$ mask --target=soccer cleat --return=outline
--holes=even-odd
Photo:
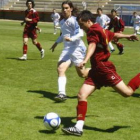
[[[82,131],[78,131],[80,130],[75,127],[69,127],[67,128],[62,128],[62,131],[66,134],[78,136],[82,136],[83,132]]]
[[[41,51],[41,58],[44,58],[45,54],[45,50],[43,48]]]
[[[27,56],[23,55],[22,57],[19,57],[19,60],[25,60],[23,61],[27,60]]]
[[[58,94],[54,99],[59,102],[62,102],[66,100],[67,98],[67,96],[63,94]]]
[[[114,49],[109,51],[111,52],[109,53],[112,53],[116,50]]]
[[[119,55],[125,54],[124,53],[124,49],[123,48],[119,50]]]

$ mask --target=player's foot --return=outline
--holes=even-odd
[[[45,54],[45,50],[43,48],[41,51],[41,58],[44,58]]]
[[[109,51],[111,52],[109,53],[112,53],[116,50],[114,49]]]
[[[75,127],[69,127],[67,128],[62,128],[62,131],[66,134],[78,136],[82,136],[83,132],[81,131],[79,131],[79,129]]]
[[[123,48],[119,50],[119,55],[125,54],[124,53],[124,49]]]
[[[67,98],[68,97],[64,94],[58,94],[54,99],[59,102],[62,102],[66,100]]]
[[[23,61],[27,60],[27,56],[23,55],[22,57],[19,57],[19,60],[25,60]]]

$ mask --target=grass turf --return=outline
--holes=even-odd
[[[140,92],[139,88],[131,98],[123,98],[111,88],[107,87],[97,91],[88,98],[88,110],[84,130],[84,135],[80,138],[66,135],[59,129],[54,133],[47,131],[43,123],[43,116],[49,112],[55,112],[60,115],[62,122],[60,128],[65,126],[73,125],[76,121],[75,115],[76,117],[77,94],[79,89],[82,84],[84,79],[79,78],[76,73],[74,67],[70,68],[67,72],[68,81],[67,86],[67,92],[69,99],[64,103],[55,103],[54,98],[57,94],[57,74],[56,69],[57,65],[57,61],[62,49],[62,43],[57,48],[53,54],[49,49],[56,39],[57,39],[58,35],[53,35],[53,24],[49,23],[39,23],[39,27],[43,30],[39,35],[38,40],[45,50],[46,55],[44,59],[40,60],[40,54],[36,47],[32,45],[31,40],[29,40],[28,49],[28,61],[20,61],[16,59],[22,55],[22,34],[23,28],[20,24],[20,21],[12,21],[0,20],[0,97],[0,140],[44,140],[42,139],[50,140],[69,140],[74,139],[88,140],[92,139],[101,140],[140,140],[140,97]],[[126,83],[140,70],[140,42],[130,42],[125,39],[120,41],[125,45],[125,55],[118,55],[118,51],[115,46],[116,51],[112,53],[110,60],[113,61],[117,68],[117,71]],[[133,29],[125,29],[125,33],[133,33]],[[86,37],[84,37],[84,41],[86,41]]]

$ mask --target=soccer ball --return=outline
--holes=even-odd
[[[61,123],[61,120],[59,116],[57,116],[59,115],[53,112],[50,113],[46,114],[44,117],[44,124],[48,131],[49,130],[57,130],[59,127]]]

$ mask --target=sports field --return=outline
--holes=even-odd
[[[0,140],[74,140],[78,139],[83,140],[140,140],[140,89],[138,89],[132,97],[124,98],[118,94],[111,88],[103,88],[97,91],[88,98],[88,110],[83,135],[82,137],[68,136],[64,134],[61,130],[62,127],[72,125],[76,122],[76,114],[77,96],[78,91],[84,80],[84,79],[78,77],[74,67],[71,67],[67,72],[68,81],[67,86],[67,94],[69,99],[62,103],[55,103],[54,98],[57,94],[57,74],[56,70],[58,58],[64,45],[60,44],[53,53],[49,49],[59,35],[53,35],[53,24],[49,23],[39,23],[39,27],[43,30],[39,35],[38,40],[44,49],[46,55],[44,59],[40,60],[40,54],[36,47],[32,45],[31,40],[29,40],[28,49],[28,61],[20,61],[16,58],[22,56],[22,36],[23,26],[19,26],[21,21],[8,21],[0,20]],[[121,40],[125,46],[125,55],[118,55],[118,51],[115,46],[116,51],[112,53],[110,60],[112,60],[117,67],[117,71],[126,83],[135,75],[140,71],[140,42],[131,42],[125,39]],[[55,112],[59,114],[62,121],[60,128],[54,133],[47,131],[43,123],[43,116],[49,112]],[[133,29],[125,29],[125,33],[133,33]],[[84,37],[85,43],[86,41],[86,37]],[[91,65],[88,64],[87,67]]]

